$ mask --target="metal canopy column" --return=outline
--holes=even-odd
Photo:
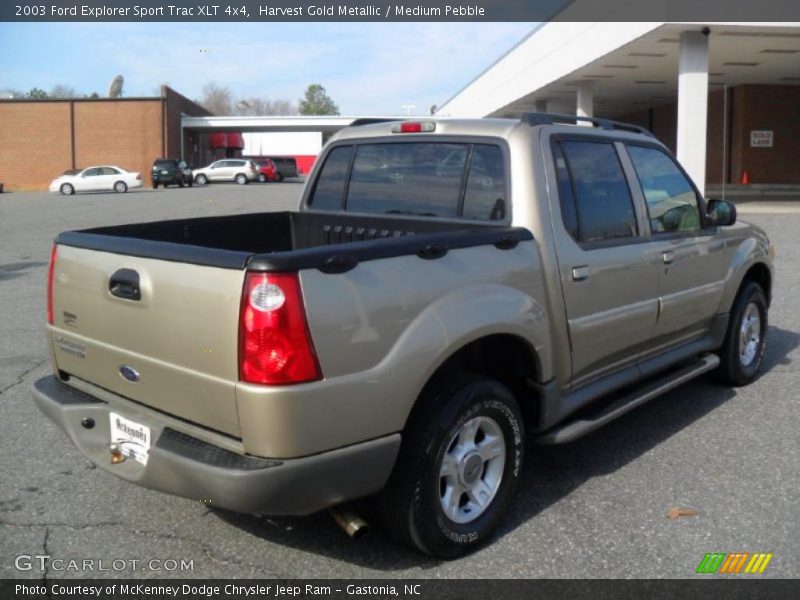
[[[593,108],[594,86],[594,82],[590,81],[582,81],[578,83],[577,94],[577,103],[576,116],[583,117],[594,117]]]
[[[704,193],[706,174],[706,154],[708,87],[709,44],[707,30],[701,31],[683,31],[680,36],[678,86],[677,137],[677,158],[692,178],[700,191]]]

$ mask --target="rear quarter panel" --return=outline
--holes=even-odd
[[[527,241],[508,251],[486,246],[453,250],[441,259],[426,261],[414,255],[364,262],[348,273],[332,275],[315,270],[301,271],[301,282],[311,333],[325,379],[321,382],[282,389],[240,385],[237,391],[244,446],[256,455],[284,457],[310,454],[400,431],[417,397],[432,374],[450,356],[469,342],[491,334],[514,334],[527,341],[536,352],[542,365],[550,365],[549,328],[535,242]],[[550,378],[549,372],[541,372],[541,378]]]

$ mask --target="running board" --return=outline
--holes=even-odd
[[[559,444],[573,441],[599,428],[635,408],[696,377],[717,367],[721,361],[716,354],[706,354],[694,363],[648,384],[628,395],[623,397],[598,411],[556,426],[537,438],[536,442],[540,444]]]

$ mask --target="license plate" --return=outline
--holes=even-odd
[[[161,173],[165,175],[169,173],[169,171],[167,170],[162,170]]]
[[[117,444],[122,454],[127,457],[135,460],[145,465],[147,464],[151,440],[149,427],[123,417],[116,413],[110,412],[110,440],[112,444]]]

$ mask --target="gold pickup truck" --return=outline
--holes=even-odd
[[[435,120],[356,123],[329,141],[308,180],[297,212],[250,214],[133,224],[60,234],[53,249],[49,275],[47,334],[54,374],[36,382],[32,392],[41,410],[67,433],[81,452],[98,466],[133,483],[239,511],[266,514],[305,514],[371,495],[384,524],[397,539],[430,554],[452,558],[486,539],[505,514],[520,476],[526,441],[555,444],[572,441],[679,384],[712,370],[725,384],[742,385],[755,379],[764,353],[772,280],[772,247],[762,230],[736,221],[735,207],[724,201],[706,200],[664,146],[640,128],[597,118],[577,127],[575,118],[533,113],[521,119]]]

